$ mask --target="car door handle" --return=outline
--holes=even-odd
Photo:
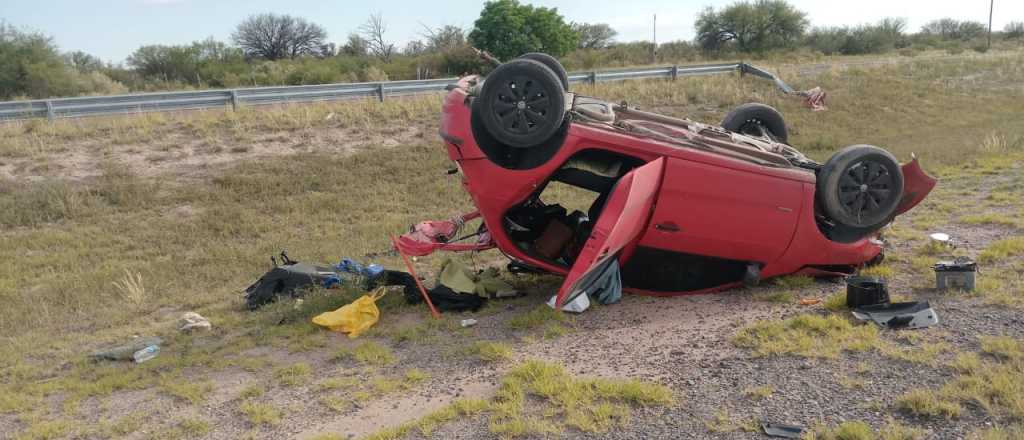
[[[678,232],[682,229],[678,225],[672,222],[661,223],[655,224],[655,229],[659,231],[673,233]]]

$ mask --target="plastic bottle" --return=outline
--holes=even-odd
[[[154,358],[159,354],[160,350],[158,345],[150,345],[137,351],[133,354],[133,360],[137,363],[141,363],[149,360]]]

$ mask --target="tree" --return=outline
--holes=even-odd
[[[743,52],[757,52],[791,46],[801,38],[809,24],[805,14],[783,0],[757,0],[753,2],[745,1],[738,2],[717,11],[712,7],[706,8],[698,17],[695,24],[698,42],[706,51],[717,51],[730,44],[735,45],[737,49]]]
[[[353,33],[348,36],[348,41],[341,47],[340,52],[341,54],[358,57],[362,57],[368,55],[368,42],[358,34]]]
[[[618,33],[607,24],[603,23],[572,23],[571,28],[577,33],[579,40],[577,44],[577,48],[584,49],[599,49],[608,47]]]
[[[906,20],[899,18],[884,18],[877,23],[852,27],[847,26],[812,29],[806,39],[806,44],[816,50],[828,55],[836,53],[850,55],[883,52],[908,45],[907,39],[903,32],[906,26]]]
[[[232,35],[232,39],[248,56],[274,60],[286,58],[294,58],[305,55],[319,55],[327,37],[326,31],[320,26],[307,20],[286,15],[267,14],[252,15],[237,26],[236,30]]]
[[[477,47],[488,51],[500,59],[510,59],[528,52],[544,52],[554,56],[563,56],[575,48],[579,37],[565,21],[555,8],[547,8],[521,4],[516,0],[495,0],[486,2],[469,36],[470,41]]]
[[[1024,22],[1014,21],[1016,22],[1011,22],[1006,25],[1003,30],[1003,34],[1005,39],[1019,39],[1024,38]]]
[[[463,29],[459,27],[450,25],[446,25],[436,29],[426,28],[423,34],[426,40],[425,50],[429,52],[442,52],[454,50],[462,47],[467,44],[465,33]]]
[[[944,18],[926,23],[921,29],[921,33],[931,35],[935,35],[945,40],[970,40],[985,34],[987,27],[982,22],[968,21],[961,21],[951,18]]]
[[[382,14],[378,13],[372,15],[360,28],[360,32],[365,38],[369,52],[386,63],[390,62],[391,58],[395,51],[395,44],[387,42],[384,35],[387,29],[386,24],[383,19]]]
[[[23,96],[35,98],[45,98],[59,96],[73,96],[92,93],[123,93],[127,89],[122,85],[112,80],[102,72],[95,70],[86,71],[84,68],[102,67],[96,57],[62,55],[49,36],[39,33],[21,31],[0,20],[0,83],[0,100]],[[74,58],[82,62],[83,71],[74,68]]]
[[[80,72],[91,72],[98,71],[104,68],[104,63],[97,57],[81,51],[74,51],[64,55],[65,61],[73,68]]]

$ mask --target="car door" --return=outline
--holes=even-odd
[[[577,257],[557,295],[556,309],[560,309],[567,298],[573,298],[584,291],[586,287],[587,274],[601,268],[603,263],[612,258],[616,258],[625,247],[638,239],[647,228],[664,169],[664,158],[659,158],[629,172],[619,179],[596,222],[588,239]]]
[[[641,240],[640,245],[686,254],[714,257],[741,261],[767,263],[781,256],[789,245],[795,231],[804,195],[803,182],[765,173],[679,158],[668,158],[656,208],[650,222],[651,227]]]

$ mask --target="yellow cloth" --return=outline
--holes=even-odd
[[[327,328],[331,330],[349,334],[349,338],[355,338],[370,328],[379,320],[380,312],[375,302],[385,294],[386,290],[382,287],[370,294],[364,295],[351,303],[333,311],[323,313],[313,318],[313,323]]]

